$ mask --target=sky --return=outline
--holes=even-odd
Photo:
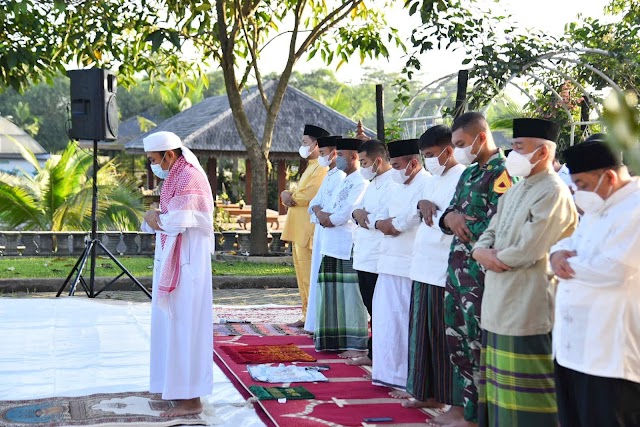
[[[548,34],[558,36],[563,34],[565,24],[577,20],[578,12],[585,16],[602,17],[604,7],[610,0],[537,0],[533,1],[517,0],[501,0],[497,5],[491,0],[481,0],[493,8],[498,7],[511,14],[517,23],[524,28],[536,28]],[[401,49],[393,48],[389,60],[367,60],[361,65],[358,57],[343,66],[335,72],[335,66],[331,66],[340,81],[347,83],[357,83],[363,75],[362,66],[393,72],[401,72],[406,60]],[[457,72],[462,67],[463,54],[459,52],[432,51],[421,55],[420,60],[425,66],[419,77],[425,83],[445,75]],[[401,36],[408,40],[412,29],[420,24],[418,16],[408,17],[408,12],[402,8],[405,0],[394,0],[393,7],[386,9],[386,17],[389,25],[399,29]],[[278,53],[287,48],[286,36],[281,43],[272,43],[264,53],[263,58],[267,58],[262,64],[268,72],[282,70],[282,65]],[[294,68],[299,71],[306,72],[325,66],[319,58],[306,63],[304,57]]]

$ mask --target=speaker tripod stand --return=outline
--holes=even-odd
[[[106,247],[101,241],[97,239],[97,196],[98,192],[97,183],[97,176],[98,164],[97,153],[98,141],[94,139],[93,143],[92,200],[91,223],[91,238],[85,243],[85,247],[80,257],[76,262],[63,284],[58,291],[56,297],[59,297],[68,284],[71,283],[69,294],[69,296],[73,296],[79,282],[88,298],[94,298],[114,284],[121,277],[126,274],[142,292],[143,291],[150,299],[151,294],[133,275]],[[98,247],[120,268],[121,272],[119,275],[108,283],[99,291],[95,292],[95,272],[97,253]],[[83,275],[83,272],[90,257],[90,271],[88,284]],[[72,282],[70,281],[75,274],[75,277]]]

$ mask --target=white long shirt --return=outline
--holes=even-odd
[[[312,209],[315,206],[319,206],[324,210],[328,207],[332,200],[335,191],[346,176],[344,172],[335,167],[329,170],[315,196],[309,203],[308,211],[310,215],[310,219],[311,223],[320,224],[315,214]]]
[[[399,185],[392,180],[390,170],[375,177],[368,186],[364,194],[362,201],[355,209],[363,209],[369,213],[368,218],[369,220],[368,229],[358,225],[353,234],[354,243],[353,250],[353,269],[373,273],[377,273],[377,266],[380,253],[380,247],[382,239],[384,236],[382,232],[374,228],[375,220],[384,218],[380,216],[388,211],[388,205],[389,195],[394,193]]]
[[[556,359],[561,366],[590,375],[612,378],[620,378],[640,383],[640,181],[636,178],[607,198],[603,209],[597,213],[585,213],[572,237],[561,240],[551,250],[551,254],[560,250],[574,250],[578,255],[567,259],[576,276],[568,280],[560,279],[556,295],[555,320],[553,331],[553,346]]]
[[[411,215],[415,210],[418,202],[421,198],[423,189],[431,175],[422,168],[408,184],[400,185],[390,197],[386,218],[393,218],[392,225],[400,234],[396,236],[383,236],[380,250],[383,255],[379,258],[377,268],[378,272],[408,278],[410,270],[414,241],[420,221],[419,217]]]
[[[326,210],[332,200],[335,191],[346,176],[344,172],[335,167],[328,171],[318,191],[312,200],[310,201],[308,211],[310,214],[310,222],[316,224],[314,235],[313,251],[321,252],[324,228],[319,225],[319,222],[315,214],[312,209],[315,206],[320,206],[322,210]]]
[[[432,285],[443,287],[445,286],[450,248],[453,235],[444,234],[438,225],[442,215],[449,205],[454,195],[456,187],[465,166],[459,164],[449,169],[443,176],[433,176],[425,185],[420,200],[429,200],[438,207],[437,216],[433,218],[433,226],[427,226],[421,218],[419,210],[415,209],[410,215],[420,221],[414,243],[410,272],[410,279]]]
[[[563,164],[559,170],[557,172],[558,175],[565,184],[571,189],[575,191],[577,189],[571,178],[569,170],[565,164]]]
[[[331,201],[324,211],[330,213],[330,220],[334,227],[324,228],[323,231],[321,251],[323,255],[345,260],[351,259],[353,242],[353,232],[357,226],[354,223],[351,215],[355,207],[360,204],[369,182],[356,170],[343,179],[334,193]]]

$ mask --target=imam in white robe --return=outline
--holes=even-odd
[[[159,215],[163,232],[156,232],[156,238],[153,277],[153,296],[157,295],[162,263],[166,255],[162,249],[161,234],[176,236],[182,232],[182,242],[180,252],[181,267],[178,287],[169,296],[168,309],[160,307],[158,297],[152,300],[150,372],[150,393],[162,393],[162,398],[166,400],[189,399],[209,395],[213,387],[213,325],[211,260],[212,232],[199,227],[183,227],[186,223],[203,223],[207,220],[196,218],[203,213],[192,211],[177,211]],[[141,229],[147,232],[155,232],[144,222]]]

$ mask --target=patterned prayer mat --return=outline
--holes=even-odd
[[[363,377],[368,371],[362,367],[346,365],[344,359],[340,359],[336,353],[316,352],[311,338],[307,336],[244,336],[221,338],[214,342],[215,356],[214,360],[229,377],[245,398],[257,397],[249,391],[250,386],[269,386],[265,383],[261,383],[253,380],[247,371],[246,365],[235,363],[226,352],[220,349],[225,346],[247,347],[261,344],[278,345],[293,343],[308,354],[317,359],[316,363],[295,363],[299,366],[329,365],[330,369],[321,372],[328,378],[329,382],[307,383],[276,384],[272,386],[287,387],[303,386],[307,391],[315,396],[313,399],[297,400],[287,399],[286,403],[280,403],[276,400],[257,400],[254,404],[258,414],[267,426],[288,427],[331,427],[375,425],[401,426],[405,427],[424,426],[427,420],[436,415],[435,411],[401,407],[401,400],[391,398],[388,394],[390,389],[374,385]],[[394,421],[387,423],[365,423],[364,418],[390,417]]]
[[[292,327],[285,324],[255,324],[233,323],[214,323],[214,336],[232,336],[243,335],[266,336],[306,335],[301,328]]]
[[[263,345],[237,346],[221,346],[220,349],[228,355],[230,359],[239,364],[285,363],[286,362],[313,362],[317,361],[314,357],[303,351],[293,344],[280,344],[278,345]]]
[[[0,401],[0,425],[6,427],[26,427],[88,426],[111,427],[131,425],[138,427],[163,427],[183,425],[207,425],[205,419],[200,415],[194,415],[172,418],[164,418],[159,415],[174,406],[173,402],[161,400],[159,395],[142,392],[136,393],[98,394],[76,397],[57,397],[41,399],[17,401]]]
[[[302,312],[301,307],[297,306],[287,307],[281,307],[250,306],[246,307],[232,306],[214,305],[214,319],[232,319],[250,322],[260,324],[284,324],[296,322],[302,318]]]
[[[275,400],[284,398],[285,399],[291,400],[314,399],[315,396],[309,392],[303,386],[293,387],[274,387],[250,386],[249,389],[259,400]]]

